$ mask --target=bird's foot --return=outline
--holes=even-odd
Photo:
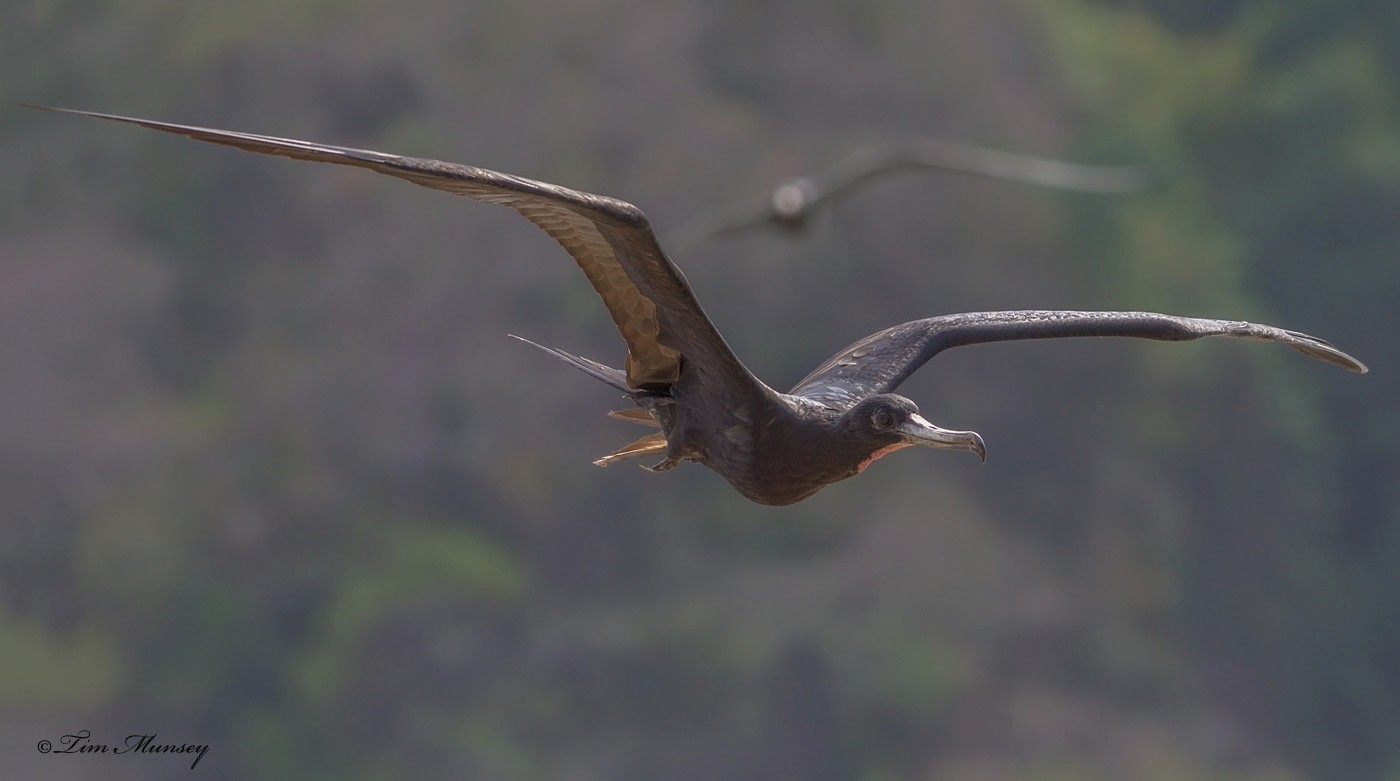
[[[641,468],[650,472],[662,472],[669,471],[677,467],[679,463],[678,459],[668,457],[654,465],[650,466],[642,465]]]

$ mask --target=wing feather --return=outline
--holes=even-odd
[[[1368,370],[1362,363],[1321,339],[1297,332],[1247,322],[1194,318],[1143,312],[1092,312],[1045,310],[953,314],[907,322],[867,336],[834,355],[796,385],[790,393],[842,409],[872,395],[891,392],[936,354],[953,347],[999,341],[1075,337],[1128,337],[1167,341],[1185,341],[1210,336],[1242,338],[1281,343],[1312,357],[1361,374]]]
[[[576,262],[601,298],[628,346],[627,377],[631,388],[658,388],[678,381],[683,358],[704,368],[703,377],[740,393],[761,392],[763,385],[743,366],[706,315],[681,272],[663,253],[642,210],[627,202],[477,167],[264,135],[197,127],[93,112],[32,106],[38,108],[128,123],[253,152],[301,160],[355,166],[402,179],[418,185],[514,209],[560,244]]]

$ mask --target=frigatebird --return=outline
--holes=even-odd
[[[630,203],[477,167],[282,138],[65,109],[49,109],[128,123],[263,154],[364,168],[438,190],[512,208],[548,234],[570,254],[602,299],[628,347],[624,370],[551,348],[535,345],[623,393],[637,406],[613,415],[660,429],[594,462],[603,465],[647,455],[664,456],[650,471],[666,471],[686,460],[706,465],[753,502],[780,506],[800,501],[831,483],[856,475],[885,454],[912,445],[974,452],[985,460],[984,440],[975,432],[944,429],[923,418],[914,402],[893,391],[932,356],[953,347],[997,341],[1113,335],[1175,342],[1220,335],[1282,343],[1314,358],[1363,374],[1367,367],[1325,341],[1302,333],[1240,321],[1203,319],[1142,312],[1014,311],[944,315],[900,324],[861,339],[825,362],[786,393],[777,392],[755,377],[735,355],[704,312],[681,271],[665,254],[642,211]]]
[[[914,138],[861,148],[820,172],[784,180],[767,196],[741,200],[703,211],[675,231],[667,242],[681,253],[715,237],[768,226],[793,234],[803,232],[818,209],[849,196],[879,180],[902,172],[919,171],[957,173],[1026,183],[1055,189],[1095,194],[1129,193],[1145,188],[1150,176],[1141,168],[1129,166],[1091,166],[930,138]]]

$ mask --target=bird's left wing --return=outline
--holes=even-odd
[[[1360,362],[1321,339],[1301,333],[1248,322],[1193,318],[1142,312],[1094,312],[1029,310],[945,315],[901,324],[871,335],[842,350],[798,383],[789,393],[840,407],[876,394],[891,392],[937,353],[953,347],[999,341],[1075,337],[1128,337],[1167,341],[1186,341],[1209,336],[1244,338],[1282,343],[1311,357],[1363,374],[1368,369]]]
[[[845,190],[863,184],[868,180],[908,170],[927,169],[1021,182],[1053,189],[1104,194],[1137,192],[1150,183],[1146,170],[1131,166],[1093,166],[929,138],[921,138],[860,149],[813,179],[819,202],[840,196]]]
[[[547,233],[569,253],[600,295],[628,346],[627,379],[632,388],[667,386],[678,378],[682,356],[703,368],[705,375],[740,393],[762,393],[762,385],[738,360],[700,306],[684,276],[660,248],[644,212],[627,202],[472,166],[256,134],[197,127],[77,110],[30,106],[36,108],[124,122],[262,154],[364,168],[434,189],[512,208]]]

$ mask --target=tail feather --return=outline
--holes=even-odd
[[[636,391],[628,386],[625,373],[619,370],[588,359],[573,355],[554,348],[544,346],[522,337],[510,333],[510,336],[535,347],[571,365],[589,375],[631,396],[635,395]]]
[[[621,391],[634,400],[651,395],[629,388],[624,372],[589,359],[572,355],[557,349],[544,346],[511,333],[512,337],[531,345],[567,363],[585,373]],[[656,432],[642,437],[611,453],[596,459],[593,463],[598,466],[605,467],[618,462],[655,454],[666,455],[667,441],[664,433]],[[608,412],[611,417],[653,427],[660,427],[658,422],[646,409],[638,408]]]

